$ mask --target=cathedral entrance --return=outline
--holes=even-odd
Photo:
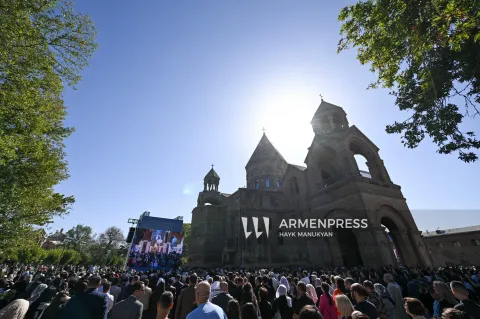
[[[357,240],[355,235],[352,229],[342,228],[335,229],[335,234],[340,247],[340,251],[341,253],[344,266],[348,267],[363,266],[363,260],[362,260]]]
[[[383,217],[381,220],[381,225],[385,227],[385,233],[387,244],[393,255],[398,264],[405,264],[401,253],[400,242],[399,234],[398,233],[399,229],[393,220],[387,217]]]

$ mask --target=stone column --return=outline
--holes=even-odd
[[[367,228],[368,229],[357,229],[354,231],[356,236],[359,249],[364,266],[369,267],[376,267],[381,266],[381,258],[379,250],[371,230]]]
[[[348,175],[360,175],[360,172],[358,166],[354,157],[356,155],[351,151],[348,150],[344,152],[344,154],[345,158],[347,167],[346,167],[348,171]]]
[[[417,266],[417,260],[415,256],[415,253],[413,249],[413,245],[406,231],[401,231],[395,230],[397,231],[391,231],[392,237],[394,239],[394,243],[397,249],[399,249],[405,266]]]
[[[416,253],[417,261],[421,266],[426,267],[431,267],[433,266],[433,262],[430,258],[427,245],[426,244],[423,238],[420,231],[416,231],[410,230],[408,232],[408,236],[413,245],[414,251]]]
[[[376,241],[379,253],[381,257],[383,265],[396,265],[397,261],[393,252],[393,247],[391,246],[386,233],[382,227],[374,227],[376,228],[371,227],[370,229]]]
[[[334,237],[329,237],[327,241],[328,242],[328,246],[330,253],[329,253],[331,260],[332,267],[333,266],[338,266],[343,265],[343,260],[342,255],[340,250],[340,246],[336,238]]]

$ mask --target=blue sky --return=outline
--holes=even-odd
[[[170,218],[181,215],[188,222],[198,194],[203,189],[203,178],[213,163],[221,178],[220,191],[230,193],[245,185],[245,165],[261,137],[263,126],[270,140],[290,163],[302,164],[314,134],[309,123],[320,101],[319,93],[329,102],[344,107],[350,123],[355,125],[376,143],[393,181],[400,185],[420,229],[453,228],[479,223],[478,190],[474,187],[480,179],[478,164],[464,164],[454,156],[437,155],[435,146],[427,141],[415,150],[405,149],[400,142],[400,136],[386,135],[384,126],[406,117],[394,107],[392,97],[384,90],[365,90],[374,75],[356,61],[354,51],[336,54],[340,23],[336,20],[341,7],[354,2],[338,1],[325,2],[311,0],[299,1],[168,1],[78,0],[77,9],[92,16],[97,28],[99,48],[76,91],[66,90],[64,97],[69,109],[67,124],[77,129],[66,143],[71,177],[56,188],[60,191],[76,197],[76,203],[67,218],[56,219],[51,229],[69,228],[79,223],[90,225],[98,233],[112,225],[128,230],[127,218],[136,218],[145,210],[154,216]]]

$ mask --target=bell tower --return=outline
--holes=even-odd
[[[322,99],[321,104],[320,104],[311,121],[312,128],[315,134],[321,134],[342,131],[349,129],[349,125],[345,111],[340,107],[333,104],[327,102]]]
[[[212,168],[211,169],[204,178],[204,192],[209,191],[211,191],[218,192],[218,188],[220,180],[220,178],[214,169],[214,165],[212,163]]]

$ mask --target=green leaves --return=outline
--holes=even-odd
[[[73,197],[66,196],[56,193],[53,187],[68,177],[67,164],[65,157],[63,140],[73,132],[72,128],[65,127],[66,108],[62,99],[64,84],[75,85],[80,79],[80,71],[86,66],[97,46],[94,42],[96,31],[89,17],[74,12],[71,4],[64,1],[50,0],[2,0],[0,4],[0,83],[0,238],[15,239],[19,229],[27,228],[31,225],[43,225],[55,216],[65,214],[74,201]]]
[[[391,89],[391,94],[395,96],[397,107],[414,115],[405,120],[386,127],[387,133],[402,134],[402,143],[411,148],[416,147],[429,135],[437,145],[439,154],[448,154],[455,152],[462,161],[473,162],[479,158],[477,154],[480,144],[475,135],[462,132],[462,123],[465,117],[472,117],[478,114],[478,105],[480,101],[480,41],[480,19],[477,0],[422,0],[413,2],[408,0],[366,0],[342,9],[338,18],[342,23],[338,53],[352,47],[357,48],[357,58],[361,64],[370,64],[372,72],[378,73],[378,79],[369,88],[385,87]]]

